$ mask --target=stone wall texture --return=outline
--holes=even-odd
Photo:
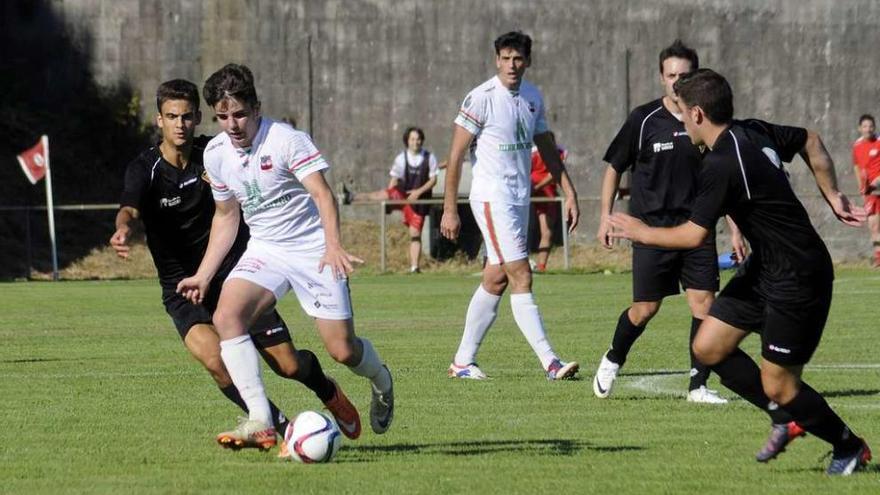
[[[442,157],[448,151],[452,119],[465,93],[494,74],[492,40],[501,33],[518,28],[534,37],[533,64],[526,76],[544,90],[550,125],[570,152],[569,169],[582,195],[587,219],[578,236],[589,238],[595,229],[595,199],[604,165],[600,157],[630,108],[661,95],[656,58],[660,50],[678,37],[698,50],[703,66],[716,69],[730,79],[735,93],[736,115],[813,128],[821,134],[834,157],[842,190],[856,194],[849,152],[859,114],[878,111],[878,39],[880,31],[880,3],[875,0],[546,0],[541,2],[518,0],[203,0],[52,0],[49,5],[67,26],[73,41],[91,52],[91,70],[102,85],[129,84],[140,94],[144,118],[154,115],[153,91],[160,81],[183,76],[201,85],[208,75],[227,62],[245,63],[254,71],[265,115],[296,118],[299,127],[310,131],[333,165],[331,181],[349,180],[362,189],[382,188],[405,126],[418,125],[426,129],[428,147]],[[860,257],[871,250],[867,233],[839,225],[819,197],[806,166],[798,159],[791,167],[792,181],[837,259]],[[217,132],[211,123],[203,131]]]

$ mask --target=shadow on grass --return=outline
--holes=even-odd
[[[588,450],[596,452],[609,453],[644,450],[644,447],[623,445],[599,446],[584,442],[566,439],[544,439],[540,440],[503,440],[414,444],[406,443],[387,445],[360,445],[347,447],[340,453],[344,453],[339,462],[369,462],[375,459],[376,454],[415,454],[461,456],[472,456],[511,453],[525,453],[533,455],[550,455],[571,456],[582,450]]]
[[[0,363],[5,364],[13,364],[36,363],[50,362],[65,361],[72,361],[72,359],[56,358],[20,358],[18,359],[0,360]]]
[[[839,390],[825,391],[820,393],[826,398],[856,397],[876,395],[880,394],[880,390],[876,389],[850,389],[846,390]]]

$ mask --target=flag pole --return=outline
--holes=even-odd
[[[51,178],[51,171],[49,154],[48,137],[46,134],[41,137],[42,144],[45,151],[46,169],[45,178],[47,209],[52,260],[53,271],[52,276],[53,281],[58,281],[59,277],[57,251],[55,226],[54,217],[54,209]]]

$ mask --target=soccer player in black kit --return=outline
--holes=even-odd
[[[659,54],[659,72],[665,95],[633,110],[607,150],[603,160],[608,163],[602,184],[600,225],[597,234],[600,244],[609,249],[613,246],[609,237],[609,219],[622,174],[628,169],[632,170],[630,213],[652,226],[664,227],[677,225],[688,219],[697,181],[701,157],[699,149],[690,142],[678,113],[672,86],[681,74],[697,69],[699,61],[695,51],[677,40]],[[633,296],[631,305],[619,317],[610,348],[602,358],[593,381],[594,394],[600,398],[608,397],[620,369],[626,361],[631,348],[658,311],[664,298],[679,293],[679,285],[683,286],[692,316],[690,334],[691,342],[720,285],[714,231],[702,245],[686,250],[671,250],[634,243],[632,253]],[[723,404],[728,402],[706,387],[709,371],[695,359],[692,352],[688,401],[712,404]],[[743,241],[735,225],[731,224],[733,246],[740,260],[744,253]]]
[[[792,189],[782,165],[800,153],[811,170],[822,195],[838,219],[849,226],[860,226],[865,220],[864,210],[850,205],[848,198],[838,190],[833,163],[818,134],[801,128],[781,126],[757,120],[733,120],[733,94],[726,80],[714,71],[703,69],[682,76],[674,86],[687,131],[695,145],[705,145],[709,150],[703,159],[697,194],[688,221],[676,227],[652,228],[638,219],[619,213],[611,217],[612,235],[644,244],[677,249],[690,249],[705,242],[720,215],[731,215],[754,251],[717,297],[693,342],[693,349],[698,359],[719,375],[723,384],[749,402],[767,412],[775,423],[770,444],[778,430],[782,433],[775,455],[791,440],[782,421],[793,420],[806,431],[834,446],[828,475],[846,475],[863,468],[871,458],[869,446],[848,427],[817,391],[801,380],[802,369],[816,350],[824,329],[832,298],[833,268],[830,255]],[[751,331],[760,334],[762,359],[760,368],[738,345]]]
[[[116,231],[109,242],[120,257],[127,258],[132,223],[139,218],[144,224],[148,246],[159,275],[163,302],[188,350],[208,370],[224,395],[243,410],[248,410],[221,360],[219,338],[212,325],[212,315],[215,310],[223,281],[245,249],[249,235],[245,223],[241,223],[235,242],[212,283],[204,304],[194,305],[176,292],[177,283],[198,268],[207,246],[215,205],[202,163],[202,155],[209,138],[193,136],[200,119],[198,89],[192,82],[176,79],[161,84],[157,91],[157,124],[162,134],[162,142],[146,150],[127,166],[120,208],[116,220]],[[351,421],[358,413],[335,382],[325,375],[317,358],[310,350],[295,350],[287,326],[276,311],[272,310],[256,321],[250,332],[264,360],[279,376],[300,381],[313,391],[335,416]],[[283,413],[270,401],[276,431],[283,433],[288,421]],[[232,449],[245,445],[225,445]]]

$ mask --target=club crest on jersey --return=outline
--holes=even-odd
[[[260,157],[260,169],[266,171],[264,170],[268,170],[272,169],[273,164],[272,166],[271,156],[269,155],[265,155]]]

